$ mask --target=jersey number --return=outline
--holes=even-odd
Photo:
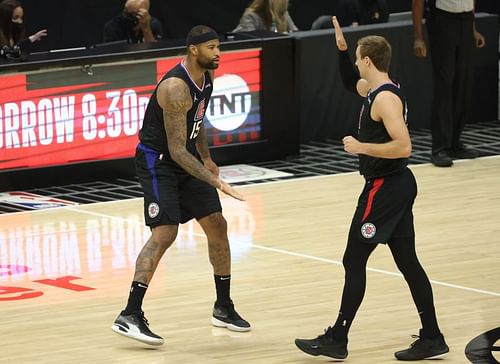
[[[198,121],[193,124],[193,128],[190,137],[190,139],[195,139],[198,135],[200,131],[201,125],[203,121],[203,119]]]

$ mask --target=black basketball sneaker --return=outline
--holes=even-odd
[[[149,324],[142,311],[125,315],[123,310],[118,316],[112,326],[113,331],[119,334],[147,344],[156,346],[163,345],[165,339],[153,333],[149,328]]]
[[[404,361],[412,361],[428,359],[434,359],[441,358],[449,352],[449,348],[446,343],[442,334],[440,334],[436,337],[431,339],[429,338],[422,337],[422,330],[420,330],[420,336],[414,335],[412,336],[419,339],[415,340],[408,349],[402,350],[395,353],[395,357],[399,360]]]
[[[333,338],[333,331],[332,327],[328,327],[325,331],[325,333],[313,339],[296,339],[295,342],[296,346],[305,353],[315,356],[321,355],[333,358],[338,360],[342,360],[347,358],[348,354],[347,347],[347,339],[343,340],[337,340]]]
[[[213,313],[211,320],[213,325],[217,327],[224,327],[232,331],[245,332],[251,330],[251,325],[236,312],[234,305],[231,300],[228,305],[223,305],[216,303],[214,304]]]

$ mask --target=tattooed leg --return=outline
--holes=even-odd
[[[210,215],[199,220],[199,222],[207,236],[209,253],[209,258],[214,270],[215,275],[225,276],[231,274],[231,259],[230,248],[227,233],[227,223],[221,212],[217,212]]]
[[[140,252],[136,261],[136,268],[134,277],[134,281],[140,282],[145,284],[149,284],[157,267],[160,260],[165,252],[171,245],[175,239],[178,227],[174,225],[164,225],[153,228],[151,236]]]

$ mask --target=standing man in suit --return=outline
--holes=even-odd
[[[466,123],[470,121],[473,78],[473,59],[475,47],[482,48],[485,44],[485,38],[475,29],[474,18],[474,0],[428,0],[428,14],[426,22],[429,37],[434,83],[431,130],[432,134],[432,147],[431,162],[438,167],[452,167],[454,159],[469,159],[478,157],[478,152],[467,147],[461,142],[460,137]],[[423,36],[422,23],[424,12],[424,0],[413,0],[412,5],[414,32],[414,52],[417,57],[426,57],[428,52]]]

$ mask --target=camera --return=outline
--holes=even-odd
[[[134,27],[138,24],[138,20],[136,16],[136,13],[132,13],[125,11],[122,14],[122,18],[124,23],[126,27],[130,29]]]
[[[20,47],[16,45],[15,47],[3,46],[0,50],[0,58],[7,59],[17,59],[21,58],[21,51]]]

